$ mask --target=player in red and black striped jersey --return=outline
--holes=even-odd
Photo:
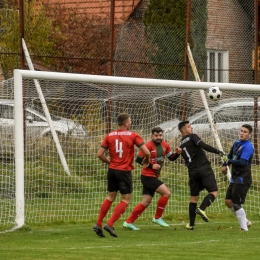
[[[218,154],[222,156],[225,154],[223,152],[203,142],[199,136],[193,133],[193,129],[188,120],[179,123],[178,127],[182,135],[182,138],[180,142],[179,146],[182,150],[181,154],[183,158],[188,169],[189,176],[190,198],[189,209],[189,213],[190,223],[185,226],[189,231],[194,229],[196,214],[200,215],[204,221],[208,222],[208,217],[206,216],[205,209],[211,205],[217,196],[217,192],[218,190],[216,181],[215,176],[210,163],[204,151],[205,150],[212,153]],[[199,207],[197,207],[197,203],[199,198],[199,193],[205,189],[208,191],[208,194],[203,200]]]
[[[123,113],[118,116],[118,123],[119,129],[107,134],[104,139],[98,151],[97,155],[100,160],[109,165],[107,176],[108,182],[108,196],[103,202],[101,206],[97,222],[93,228],[97,235],[101,237],[105,237],[102,228],[102,222],[116,197],[119,190],[121,197],[121,201],[115,208],[113,213],[104,228],[111,236],[117,237],[113,227],[114,223],[118,220],[125,211],[130,201],[132,193],[132,177],[131,170],[133,170],[134,148],[135,145],[143,152],[144,156],[142,163],[144,168],[149,165],[150,153],[140,135],[133,131],[129,131],[131,124],[131,118],[127,113]],[[109,159],[106,157],[105,153],[108,149],[111,158]]]
[[[181,152],[180,148],[176,153],[172,153],[171,149],[168,143],[163,140],[163,131],[160,127],[152,128],[152,133],[151,140],[146,143],[147,148],[150,152],[150,162],[148,167],[143,169],[141,175],[141,181],[143,185],[142,198],[142,202],[137,205],[133,210],[131,214],[127,220],[123,224],[124,227],[131,230],[140,230],[134,226],[133,223],[142,213],[150,204],[155,193],[156,192],[160,194],[161,196],[158,201],[155,215],[152,221],[155,223],[165,227],[170,226],[161,218],[166,206],[171,193],[168,187],[159,179],[161,170],[164,163],[165,157],[172,161],[176,160]],[[136,160],[141,165],[144,158],[144,153],[140,151]]]

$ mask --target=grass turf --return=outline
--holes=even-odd
[[[248,233],[239,231],[239,226],[235,218],[226,217],[219,219],[212,219],[207,224],[198,218],[194,231],[186,231],[185,224],[178,221],[166,221],[171,225],[167,229],[152,223],[151,221],[136,221],[135,225],[141,229],[140,231],[130,231],[122,227],[123,220],[118,221],[114,226],[119,238],[112,237],[104,230],[105,238],[101,238],[96,235],[92,229],[93,223],[60,223],[26,226],[19,230],[12,232],[8,232],[0,234],[0,241],[1,245],[0,250],[1,260],[9,259],[55,259],[96,259],[105,260],[121,259],[127,260],[138,259],[142,260],[155,259],[219,259],[223,260],[228,259],[259,259],[258,251],[258,247],[260,240],[260,223],[258,218],[252,219],[253,225]]]

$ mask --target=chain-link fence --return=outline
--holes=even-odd
[[[0,0],[0,76],[2,80],[12,77],[13,69],[21,67],[20,43],[21,28],[24,28],[24,38],[36,70],[41,70],[119,76],[170,79],[185,79],[185,70],[189,72],[186,79],[194,80],[193,73],[185,59],[185,45],[189,42],[202,81],[225,82],[254,83],[253,53],[258,39],[256,32],[256,5],[254,0],[232,0],[228,1],[208,0],[174,0],[170,1],[152,0],[129,0],[115,1],[103,0],[99,1],[75,0],[24,0],[23,14],[24,19],[22,23],[18,1],[6,0]]]

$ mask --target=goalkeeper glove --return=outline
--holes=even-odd
[[[224,156],[225,155],[223,151],[218,150],[218,152],[220,156]]]
[[[223,155],[222,158],[225,163],[226,161],[227,163],[228,159],[227,155]]]

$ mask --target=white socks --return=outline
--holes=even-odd
[[[248,223],[248,221],[246,217],[246,214],[243,208],[238,209],[240,210],[234,211],[234,209],[232,208],[230,209],[233,211],[237,218],[240,225],[240,228],[243,230],[248,231],[247,221]]]

